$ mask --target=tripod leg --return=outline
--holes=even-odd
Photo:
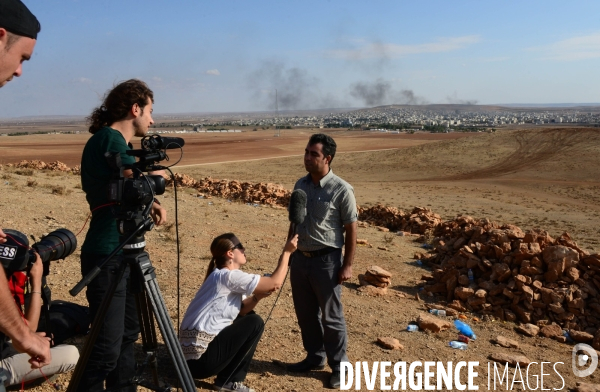
[[[117,277],[112,283],[105,295],[94,319],[88,337],[68,386],[67,392],[76,392],[78,388],[82,378],[90,356],[99,333],[101,329],[102,323],[105,318],[108,309],[110,305],[115,292],[122,278],[127,266],[127,263],[122,263],[118,270]]]
[[[138,315],[140,322],[140,330],[143,344],[143,348],[147,355],[147,360],[149,363],[153,373],[154,385],[159,386],[158,369],[156,354],[158,346],[157,344],[156,331],[153,316],[151,312],[152,310],[149,303],[146,291],[145,290],[135,295],[136,299]]]
[[[159,288],[152,268],[144,273],[144,281],[145,289],[153,309],[154,313],[165,343],[167,347],[175,368],[184,392],[196,392],[194,380],[191,374],[175,332],[169,315]]]

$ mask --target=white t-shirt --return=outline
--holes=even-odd
[[[223,268],[214,270],[202,285],[186,311],[180,329],[180,342],[186,360],[199,358],[206,350],[208,345],[220,331],[231,324],[239,314],[241,308],[243,296],[250,296],[256,288],[260,279],[260,275],[246,273],[238,269],[234,270]]]

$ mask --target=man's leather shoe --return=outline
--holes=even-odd
[[[333,371],[331,376],[330,379],[330,388],[335,389],[339,389],[340,387],[340,372],[338,369],[337,371]]]
[[[315,365],[311,363],[306,359],[303,360],[297,363],[287,365],[287,370],[291,372],[307,372],[313,370],[320,370],[324,369],[324,365]],[[338,374],[338,378],[339,380],[339,376]]]

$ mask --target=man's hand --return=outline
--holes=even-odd
[[[167,213],[165,209],[160,205],[157,203],[153,203],[153,205],[150,213],[154,222],[157,226],[159,226],[165,223],[167,219]]]
[[[338,284],[340,284],[345,281],[350,280],[352,277],[352,266],[350,265],[343,265],[339,271],[339,275]]]
[[[1,228],[0,231],[0,243],[2,243],[6,242],[6,235],[2,230]]]
[[[18,341],[14,339],[12,341],[14,347],[17,351],[26,353],[31,356],[29,361],[32,368],[40,368],[47,365],[51,362],[50,344],[49,339],[45,337],[45,333],[42,332],[38,333],[30,332],[25,338],[23,342]]]

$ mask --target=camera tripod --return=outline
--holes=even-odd
[[[184,392],[196,392],[194,380],[188,367],[157,282],[154,268],[147,252],[143,251],[145,243],[143,233],[153,227],[153,222],[149,217],[143,219],[125,223],[140,223],[125,240],[123,235],[121,244],[100,264],[89,273],[70,291],[71,295],[75,296],[95,278],[104,264],[123,249],[124,259],[114,280],[105,295],[95,317],[88,337],[66,392],[76,392],[79,385],[104,319],[118,285],[124,275],[126,268],[130,266],[130,292],[135,293],[141,335],[146,358],[143,365],[150,364],[153,375],[153,384],[143,380],[141,376],[145,366],[141,366],[131,378],[128,385],[139,385],[155,391],[170,391],[169,387],[159,387],[156,351],[158,347],[154,322],[156,320],[174,366],[180,384]],[[121,388],[127,385],[119,385],[113,389]]]

